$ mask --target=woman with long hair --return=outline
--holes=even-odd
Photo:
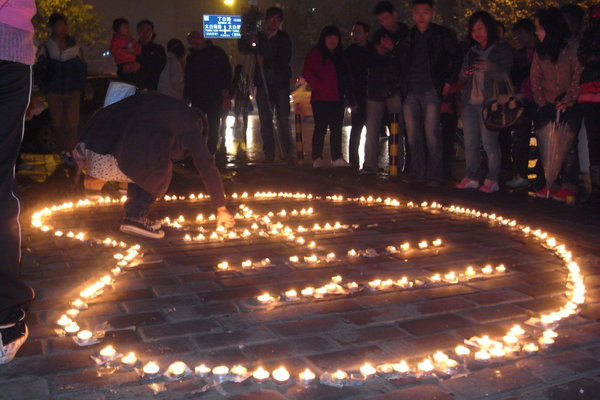
[[[303,76],[312,88],[311,101],[314,119],[314,130],[312,142],[312,150],[313,168],[319,168],[324,165],[322,155],[325,136],[328,126],[330,130],[330,146],[332,163],[332,167],[346,167],[351,165],[342,158],[342,127],[344,114],[346,94],[349,93],[348,76],[344,58],[340,30],[334,26],[326,26],[322,31],[318,43],[306,57],[303,70]]]
[[[579,43],[578,38],[570,34],[568,25],[562,13],[556,8],[550,7],[537,12],[534,19],[538,41],[532,64],[530,78],[534,100],[538,108],[535,121],[536,129],[540,129],[555,119],[557,111],[561,111],[561,120],[566,122],[572,131],[578,134],[581,122],[580,114],[575,106],[579,93],[582,68],[577,56],[577,51]],[[566,155],[560,176],[562,185],[561,190],[544,187],[537,192],[537,196],[543,198],[551,198],[564,202],[570,196],[576,196],[579,172],[578,165],[576,140]]]
[[[464,132],[466,167],[465,178],[455,186],[460,189],[478,189],[483,193],[492,193],[499,190],[498,180],[501,164],[501,151],[497,131],[490,130],[485,126],[482,116],[482,111],[487,102],[492,98],[494,89],[494,82],[501,83],[507,79],[513,62],[513,50],[507,43],[499,39],[497,24],[493,17],[485,11],[479,11],[472,14],[468,23],[468,36],[473,44],[463,61],[460,78],[465,84],[462,96],[462,109]],[[481,146],[482,142],[487,156],[487,173],[483,185],[479,184],[479,169],[481,161]]]
[[[160,76],[157,90],[161,93],[168,95],[177,99],[183,99],[184,93],[184,69],[186,50],[181,40],[174,38],[167,41],[167,63]]]

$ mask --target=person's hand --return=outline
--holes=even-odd
[[[473,75],[474,73],[474,71],[473,67],[470,67],[466,66],[468,67],[463,68],[462,72],[463,76],[467,77]]]
[[[222,226],[226,228],[231,228],[235,225],[235,221],[234,218],[229,212],[225,206],[224,206],[217,208],[217,227]]]
[[[560,101],[556,103],[556,109],[560,111],[564,110],[574,105],[574,102],[572,101]]]

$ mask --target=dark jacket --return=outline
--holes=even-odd
[[[136,73],[134,79],[135,85],[142,89],[157,90],[160,75],[166,64],[166,54],[163,46],[156,44],[151,41],[142,47],[141,53],[137,56],[136,61],[140,64],[140,68]]]
[[[390,98],[399,93],[402,83],[402,67],[403,63],[401,53],[395,51],[380,55],[373,48],[371,59],[368,70],[367,85],[367,98],[371,100],[380,101]]]
[[[407,26],[403,22],[398,22],[399,28],[395,32],[391,32],[382,27],[374,34],[377,35],[382,32],[387,33],[391,38],[393,42],[396,49],[400,49],[406,46],[407,38],[408,38],[409,30]]]
[[[139,92],[134,95],[99,110],[91,119],[81,138],[87,149],[100,154],[111,154],[116,158],[120,169],[139,186],[156,197],[162,197],[168,188],[172,177],[172,161],[182,159],[188,153],[192,156],[195,165],[202,177],[214,207],[224,206],[225,202],[222,182],[214,161],[207,148],[205,138],[206,122],[200,115],[181,101],[156,92]]]
[[[87,67],[82,58],[80,49],[72,37],[66,36],[67,49],[61,51],[57,43],[51,38],[46,41],[40,48],[37,61],[33,68],[34,78],[35,82],[43,93],[69,93],[77,90],[82,91],[84,88]]]
[[[191,100],[193,105],[202,108],[209,105],[222,102],[222,93],[223,89],[230,89],[232,77],[232,71],[228,56],[221,48],[213,44],[209,41],[204,49],[200,50],[196,50],[192,49],[187,57],[185,72],[185,96]]]
[[[580,62],[584,68],[581,77],[580,95],[579,102],[600,102],[600,18],[594,18],[590,20],[590,25],[585,31],[580,43],[578,51],[578,57]]]
[[[370,60],[373,54],[373,49],[372,45],[361,46],[357,44],[352,44],[345,50],[344,54],[349,74],[350,88],[353,97],[358,104],[361,104],[365,102],[367,92],[368,72]]]
[[[261,31],[258,36],[258,54],[264,58],[264,68],[265,78],[269,87],[278,88],[289,88],[290,85],[291,73],[290,63],[292,54],[292,43],[289,35],[285,32],[280,30],[273,37],[269,38]],[[255,86],[260,88],[264,85],[258,65],[255,70],[254,81]]]
[[[441,95],[444,84],[452,85],[457,83],[462,61],[462,52],[458,44],[455,31],[451,29],[432,23],[428,27],[427,43],[428,49],[429,69],[433,85],[437,92]],[[413,26],[408,36],[408,53],[406,59],[405,68],[407,73],[414,50],[414,44],[417,28]],[[404,80],[403,88],[405,93],[407,89],[406,80]]]

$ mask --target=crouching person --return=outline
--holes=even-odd
[[[194,163],[204,182],[211,199],[212,205],[217,209],[217,226],[233,227],[234,219],[226,208],[224,191],[219,172],[207,148],[205,134],[207,130],[206,121],[201,115],[178,100],[162,94],[151,92],[141,92],[100,110],[93,116],[82,137],[82,143],[78,147],[91,175],[95,178],[128,182],[127,199],[124,205],[124,217],[120,227],[121,232],[157,239],[164,238],[164,232],[161,228],[161,224],[150,219],[149,208],[156,198],[162,197],[168,189],[172,176],[172,161],[181,159],[188,154],[192,156]]]

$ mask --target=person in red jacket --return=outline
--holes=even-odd
[[[351,165],[342,157],[342,128],[346,95],[349,88],[347,70],[345,66],[340,31],[336,26],[326,26],[322,31],[318,43],[306,57],[302,75],[312,88],[311,98],[314,120],[314,131],[312,141],[312,156],[314,169],[324,166],[322,155],[325,136],[328,126],[330,130],[330,146],[332,163],[332,167],[347,167]]]
[[[136,61],[136,57],[140,54],[142,49],[140,44],[130,35],[129,26],[129,22],[123,18],[118,18],[113,21],[113,35],[110,46],[110,51],[114,58],[117,65],[117,75],[122,79],[128,81],[132,81],[136,72],[140,69],[140,64]]]

